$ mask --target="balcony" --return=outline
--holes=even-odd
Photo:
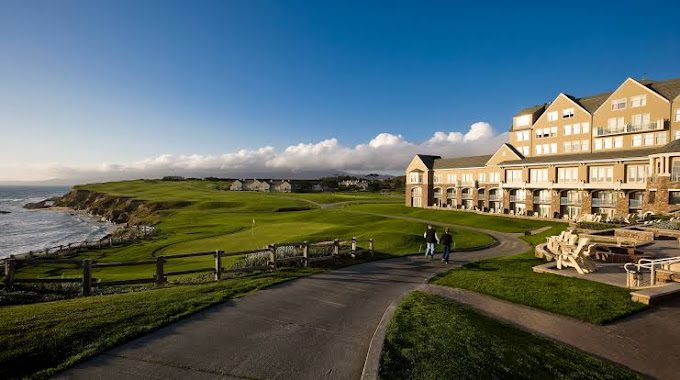
[[[511,195],[510,194],[509,199],[510,202],[525,203],[526,199],[526,198],[522,196]]]
[[[473,199],[473,194],[469,193],[462,193],[462,194],[461,198],[465,200],[469,200]]]
[[[593,198],[592,201],[592,207],[605,207],[612,208],[616,207],[616,202],[614,199],[600,198]]]
[[[611,128],[609,127],[599,127],[594,129],[594,136],[597,137],[615,135],[621,134],[642,132],[662,130],[664,129],[666,124],[664,120],[658,120],[655,122],[639,125],[629,124],[624,126]]]
[[[560,205],[579,205],[583,202],[582,201],[580,198],[570,197],[561,197],[560,200]]]
[[[533,199],[533,203],[536,204],[551,204],[551,199],[549,198],[542,197],[538,196],[534,196]]]
[[[640,199],[629,199],[629,208],[632,209],[641,209],[642,207],[642,200]]]
[[[502,201],[503,199],[502,195],[489,195],[489,201]]]

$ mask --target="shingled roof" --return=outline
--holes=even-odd
[[[432,155],[416,154],[429,170],[433,169],[433,163],[434,165],[435,160],[441,159],[441,157]]]
[[[580,98],[573,99],[590,113],[594,113],[606,99],[614,92],[607,92],[599,94]]]
[[[676,78],[663,81],[644,81],[644,85],[671,101],[680,95],[680,78]]]
[[[464,168],[480,167],[484,167],[489,160],[493,155],[482,155],[480,156],[460,157],[456,158],[438,159],[434,161],[434,169]]]
[[[540,104],[542,105],[537,105],[525,108],[516,113],[514,116],[519,116],[528,114],[532,114],[538,111],[544,110],[546,106],[546,104]]]

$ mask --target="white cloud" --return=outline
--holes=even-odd
[[[147,177],[152,178],[170,174],[193,176],[246,176],[266,173],[267,176],[286,175],[297,172],[366,171],[384,171],[401,172],[415,154],[421,153],[450,157],[493,153],[507,138],[506,134],[496,134],[490,124],[481,121],[470,125],[468,132],[435,132],[431,138],[421,143],[407,141],[403,136],[389,133],[380,133],[367,143],[354,146],[343,146],[335,137],[314,143],[301,143],[290,146],[279,152],[275,148],[268,146],[253,150],[241,150],[220,155],[179,155],[163,154],[131,163],[103,163],[95,165],[66,166],[57,164],[31,165],[0,165],[0,180],[30,180],[54,178],[88,180],[98,180]]]

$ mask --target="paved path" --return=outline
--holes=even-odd
[[[565,343],[595,355],[624,365],[648,376],[663,379],[676,379],[680,378],[680,310],[680,299],[671,300],[651,309],[615,323],[604,326],[595,325],[525,306],[512,303],[474,292],[429,284],[422,287],[424,291],[447,298],[468,306],[490,316]]]
[[[376,327],[388,305],[423,283],[432,276],[450,267],[435,261],[426,260],[422,255],[370,262],[327,272],[271,287],[240,299],[219,305],[102,354],[57,376],[61,378],[104,378],[111,379],[150,378],[176,379],[193,378],[301,379],[356,379],[360,378],[369,344]],[[499,242],[498,246],[474,252],[461,252],[454,255],[456,265],[485,258],[519,253],[527,250],[528,246],[522,241],[509,234],[490,232]]]

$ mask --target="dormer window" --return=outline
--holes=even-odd
[[[527,114],[528,115],[524,115],[518,116],[514,118],[515,122],[515,126],[518,127],[529,126],[531,122],[531,115]]]
[[[626,108],[626,99],[620,99],[616,100],[613,100],[611,104],[611,110],[614,111],[624,109]]]
[[[574,117],[574,108],[570,108],[562,110],[562,117],[565,118],[569,118]]]
[[[414,184],[420,184],[422,181],[422,172],[416,171],[412,172],[411,172],[409,176],[409,183]]]
[[[646,105],[646,95],[641,95],[637,96],[631,97],[631,106],[632,108],[641,107]]]

